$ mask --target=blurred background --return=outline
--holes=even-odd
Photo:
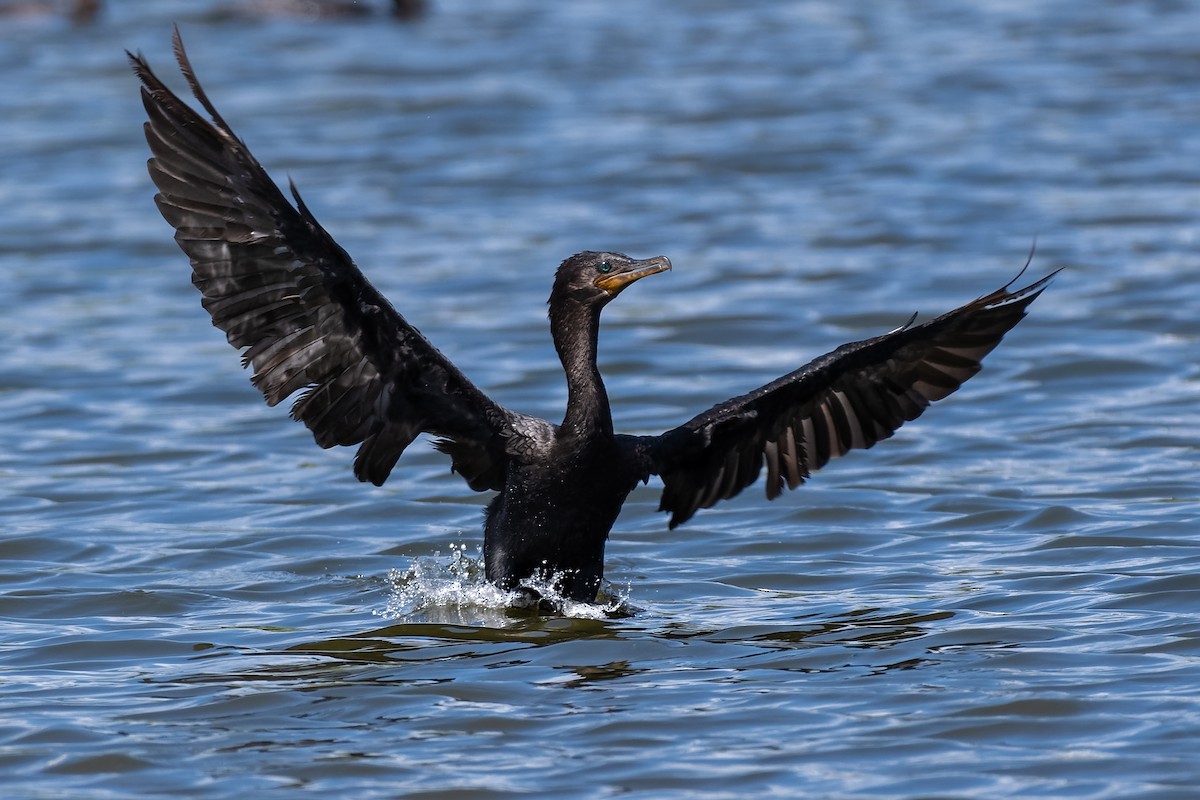
[[[423,4],[205,1],[88,3],[0,2],[0,669],[0,783],[12,797],[227,796],[233,791],[444,797],[744,796],[1181,798],[1194,796],[1200,715],[1199,427],[1200,2],[1169,2],[571,2],[428,0]],[[427,445],[414,445],[382,490],[354,481],[349,450],[320,451],[281,408],[267,409],[189,285],[189,268],[153,204],[138,92],[122,51],[141,51],[170,86],[185,91],[169,50],[174,23],[214,104],[280,184],[293,177],[316,216],[403,314],[499,402],[558,420],[566,393],[543,306],[558,262],[584,248],[670,256],[676,269],[628,292],[606,312],[600,355],[620,431],[657,433],[847,342],[937,314],[1007,282],[1037,245],[1026,280],[1066,268],[973,381],[886,443],[829,465],[808,485],[768,505],[759,486],[668,533],[654,483],[632,495],[608,545],[607,575],[624,617],[584,608],[543,620],[508,616],[476,574],[483,504]]]

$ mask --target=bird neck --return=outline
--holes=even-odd
[[[568,302],[559,307],[551,307],[550,318],[553,340],[565,372],[568,388],[568,403],[562,427],[566,433],[581,436],[598,433],[611,436],[613,429],[608,397],[597,365],[598,337],[600,309]]]

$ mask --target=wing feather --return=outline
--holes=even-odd
[[[213,106],[196,77],[176,29],[173,44],[176,59],[194,97],[211,119],[207,121],[163,84],[140,55],[128,55],[140,82],[147,119],[145,133],[152,155],[147,168],[158,189],[155,201],[164,218],[176,229],[176,241],[192,262],[193,282],[202,295],[202,304],[233,347],[243,350],[243,364],[253,368],[252,382],[272,406],[299,392],[290,414],[309,428],[319,446],[360,445],[354,468],[358,478],[382,484],[406,447],[422,431],[453,444],[454,465],[475,489],[501,488],[515,416],[486,397],[381,296],[307,209],[293,185],[293,206]]]
[[[754,482],[766,466],[766,494],[769,500],[799,486],[816,470],[853,449],[866,449],[889,437],[906,422],[917,418],[930,404],[948,396],[980,370],[980,362],[1023,317],[1056,272],[1023,288],[1010,291],[1011,283],[922,325],[907,325],[878,337],[845,345],[799,369],[749,393],[714,406],[683,425],[657,437],[629,437],[631,448],[646,474],[660,474],[665,482],[659,510],[670,512],[672,528],[687,520],[699,509],[731,497]]]

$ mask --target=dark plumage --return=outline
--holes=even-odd
[[[161,83],[140,56],[130,55],[148,115],[149,173],[159,189],[155,201],[191,262],[203,305],[254,371],[252,380],[272,406],[299,391],[291,416],[306,423],[320,446],[358,445],[353,471],[359,479],[382,485],[406,447],[421,433],[431,434],[471,489],[499,491],[486,512],[484,547],[487,578],[509,590],[544,570],[570,599],[593,601],[602,578],[604,543],[627,495],[637,483],[659,474],[664,484],[660,509],[670,513],[671,528],[755,482],[765,467],[768,499],[797,486],[833,457],[876,444],[977,373],[981,360],[1023,316],[1050,276],[1018,290],[1003,287],[931,321],[844,346],[750,393],[722,402],[662,436],[614,435],[608,399],[595,362],[600,312],[622,289],[642,277],[671,268],[665,256],[639,262],[617,253],[583,252],[564,260],[558,270],[549,302],[550,329],[570,387],[566,414],[561,425],[509,411],[480,391],[381,296],[312,215],[292,186],[293,206],[216,111],[196,79],[176,31],[175,55],[193,94],[213,120],[207,122]]]

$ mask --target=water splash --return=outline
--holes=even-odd
[[[439,552],[415,558],[407,570],[391,570],[387,578],[392,588],[386,607],[377,613],[391,619],[411,619],[415,617],[432,622],[504,626],[534,613],[514,607],[521,598],[521,593],[503,590],[486,580],[482,557],[482,548],[477,546],[474,556],[468,553],[466,544],[451,544],[448,557]],[[565,598],[556,587],[558,573],[541,573],[525,581],[525,585],[539,592],[560,616],[593,619],[605,619],[632,615],[632,607],[627,604],[629,586],[620,591],[606,580],[602,584],[597,603],[585,603]]]

